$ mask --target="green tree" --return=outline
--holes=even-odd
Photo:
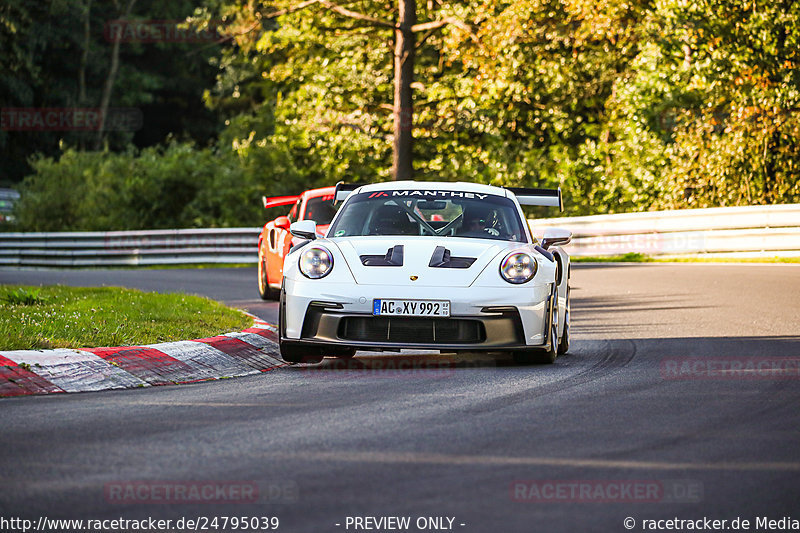
[[[377,45],[377,49],[384,49],[385,34],[390,31],[394,38],[390,51],[393,71],[393,96],[391,105],[385,101],[379,104],[383,109],[389,108],[392,112],[392,175],[394,179],[411,179],[413,175],[413,146],[414,114],[413,91],[418,34],[422,35],[421,44],[439,29],[450,26],[475,37],[469,25],[449,12],[448,5],[436,10],[431,2],[426,9],[418,10],[416,0],[399,0],[397,7],[376,2],[364,2],[360,11],[324,0],[309,0],[301,2],[269,4],[270,10],[263,4],[237,4],[220,6],[235,19],[250,19],[254,21],[246,31],[236,31],[237,24],[232,30],[231,37],[241,42],[258,27],[267,30],[276,29],[272,20],[279,19],[277,31],[285,36],[291,34],[291,30],[280,32],[282,28],[301,25],[307,32],[302,35],[306,45],[301,54],[309,52],[315,55],[314,46],[324,51],[328,39],[335,42],[345,35],[361,45],[355,48],[359,52]],[[255,50],[264,53],[270,45],[257,32]],[[325,65],[332,58],[325,53]],[[311,20],[306,14],[315,11]],[[428,19],[423,22],[417,22],[421,18]]]
[[[141,110],[144,127],[138,131],[107,131],[101,139],[112,150],[126,150],[130,142],[141,147],[163,142],[168,136],[187,137],[204,144],[214,139],[220,129],[218,119],[204,104],[202,97],[204,90],[213,83],[217,68],[210,60],[220,53],[221,45],[162,41],[150,43],[122,42],[115,47],[107,24],[123,15],[131,7],[129,17],[133,20],[153,20],[182,21],[202,4],[202,0],[178,0],[166,3],[151,0],[55,0],[37,3],[20,0],[9,0],[0,4],[0,43],[4,52],[0,57],[3,74],[0,84],[0,108],[132,107]],[[38,153],[55,158],[61,151],[61,147],[94,148],[99,138],[98,132],[64,131],[11,131],[0,129],[0,180],[17,181],[30,171],[28,159]]]
[[[38,157],[32,163],[35,173],[24,180],[20,187],[23,197],[14,207],[19,231],[86,231],[253,226],[263,223],[263,209],[258,200],[262,194],[277,195],[292,192],[299,177],[289,153],[281,146],[269,143],[256,144],[233,151],[198,147],[190,143],[171,142],[165,146],[120,152],[67,150],[58,158]],[[264,169],[284,180],[265,183]]]
[[[662,193],[649,202],[654,208],[700,207],[796,201],[800,198],[800,123],[797,112],[800,107],[800,75],[798,53],[800,42],[800,6],[796,2],[724,0],[685,3],[671,0],[660,2],[644,24],[644,34],[650,37],[637,56],[633,75],[620,81],[615,99],[608,105],[615,115],[611,128],[619,140],[617,152],[629,152],[625,166],[629,174],[648,170]]]

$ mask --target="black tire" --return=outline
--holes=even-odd
[[[269,286],[268,280],[266,259],[262,257],[259,252],[258,273],[258,285],[259,295],[262,300],[277,300],[280,291]]]
[[[555,319],[557,316],[557,291],[554,290],[549,303],[549,317],[550,335],[549,348],[545,349],[537,348],[525,349],[513,352],[513,358],[516,363],[521,364],[551,364],[555,362],[558,354],[558,348],[557,323]]]
[[[278,324],[278,341],[281,358],[285,361],[291,363],[308,363],[312,364],[321,362],[323,358],[319,349],[287,341],[284,339],[285,331],[285,291],[282,287],[280,291],[280,298]]]
[[[565,312],[563,333],[559,343],[557,352],[559,355],[568,353],[569,347],[569,340],[570,318],[570,289],[567,285]]]
[[[296,345],[280,341],[279,346],[281,357],[284,361],[291,363],[301,363],[312,364],[321,362],[323,358],[316,349],[301,345]]]
[[[345,359],[349,359],[355,356],[356,350],[355,348],[341,348],[336,347],[329,349],[324,349],[323,352],[325,355]]]
[[[530,349],[517,351],[513,352],[513,358],[516,364],[554,364],[558,354],[555,342],[551,342],[551,349]],[[556,338],[557,332],[554,325],[551,329],[551,338]]]

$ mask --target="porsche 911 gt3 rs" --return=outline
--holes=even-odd
[[[290,362],[318,362],[325,356],[351,357],[358,350],[438,349],[442,351],[511,351],[518,362],[552,362],[569,347],[569,255],[560,247],[572,239],[569,231],[550,228],[539,242],[531,233],[520,204],[563,207],[560,190],[503,188],[471,183],[391,182],[356,187],[339,184],[334,201],[344,201],[322,239],[317,237],[317,226],[310,219],[291,224],[292,235],[307,240],[291,249],[284,262],[279,315],[279,341],[282,358]]]

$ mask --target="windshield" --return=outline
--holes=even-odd
[[[382,191],[361,193],[351,198],[345,205],[342,212],[328,233],[328,237],[389,235],[449,236],[526,242],[526,238],[516,205],[508,198],[487,194],[468,193],[456,191]]]
[[[326,225],[330,223],[336,213],[336,209],[333,204],[333,195],[326,195],[309,198],[307,201],[304,220],[313,220],[319,225]]]

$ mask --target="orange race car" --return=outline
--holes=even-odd
[[[266,300],[278,298],[282,281],[284,259],[293,245],[302,241],[288,233],[289,224],[302,220],[312,220],[316,222],[318,235],[323,237],[336,211],[333,202],[335,187],[326,187],[306,191],[297,196],[261,197],[265,208],[294,204],[287,216],[278,217],[265,225],[259,237],[258,252],[258,287],[261,298]]]

